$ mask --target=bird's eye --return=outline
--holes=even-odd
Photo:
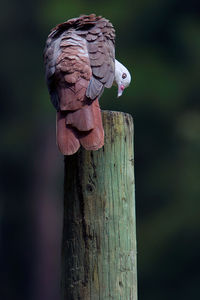
[[[122,77],[124,80],[127,76],[127,74],[125,73],[124,74],[123,72]]]

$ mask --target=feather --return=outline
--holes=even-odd
[[[96,35],[91,34],[87,34],[86,37],[87,41],[90,41],[88,42],[96,40],[98,36]]]
[[[90,57],[91,60],[95,60],[99,58],[101,58],[99,57],[103,54],[99,51],[98,52],[90,53],[89,57]]]
[[[69,112],[66,117],[66,124],[71,126],[74,127],[80,131],[91,131],[89,130],[94,129],[95,124],[94,123],[94,115],[91,105],[85,105],[80,109],[76,111],[72,112]]]
[[[77,152],[80,146],[80,144],[79,140],[76,136],[75,133],[72,128],[68,128],[66,125],[65,120],[65,113],[58,112],[57,115],[57,144],[59,149],[63,155],[71,155]]]
[[[98,59],[91,59],[91,58],[90,56],[90,61],[91,67],[99,67],[104,63],[105,59],[105,55],[103,54],[101,54]]]
[[[102,83],[98,80],[96,78],[92,77],[90,81],[86,92],[86,96],[91,99],[93,100],[97,98],[98,96],[100,97],[103,91],[104,87]]]
[[[89,53],[96,53],[98,50],[98,45],[90,43],[89,45],[88,43],[88,49]]]
[[[79,140],[82,146],[87,150],[97,150],[103,146],[104,144],[104,132],[102,123],[101,112],[98,101],[98,99],[97,98],[94,102],[93,100],[91,107],[93,111],[95,123],[95,127],[94,128],[89,134],[83,135],[79,138]]]
[[[93,74],[96,76],[100,78],[104,78],[105,74],[106,76],[107,70],[107,66],[104,62],[100,67],[93,67]]]
[[[95,27],[91,29],[90,28],[89,33],[93,34],[97,34],[101,33],[101,29],[97,27]]]

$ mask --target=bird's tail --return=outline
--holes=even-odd
[[[86,150],[97,150],[104,145],[104,132],[102,123],[101,112],[99,105],[98,98],[91,103],[91,104],[83,106],[83,107],[75,111],[63,111],[57,112],[57,142],[59,149],[63,155],[71,155],[78,151],[81,144]]]

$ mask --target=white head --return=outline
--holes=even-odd
[[[114,80],[118,87],[118,96],[119,98],[122,94],[124,89],[129,86],[129,85],[131,81],[131,76],[129,72],[120,62],[115,59],[115,78]]]

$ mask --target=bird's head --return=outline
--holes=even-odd
[[[129,72],[126,68],[126,67],[122,65],[119,61],[115,60],[115,77],[114,82],[117,84],[118,88],[118,96],[119,98],[122,94],[125,88],[128,87],[131,81],[131,76]]]

